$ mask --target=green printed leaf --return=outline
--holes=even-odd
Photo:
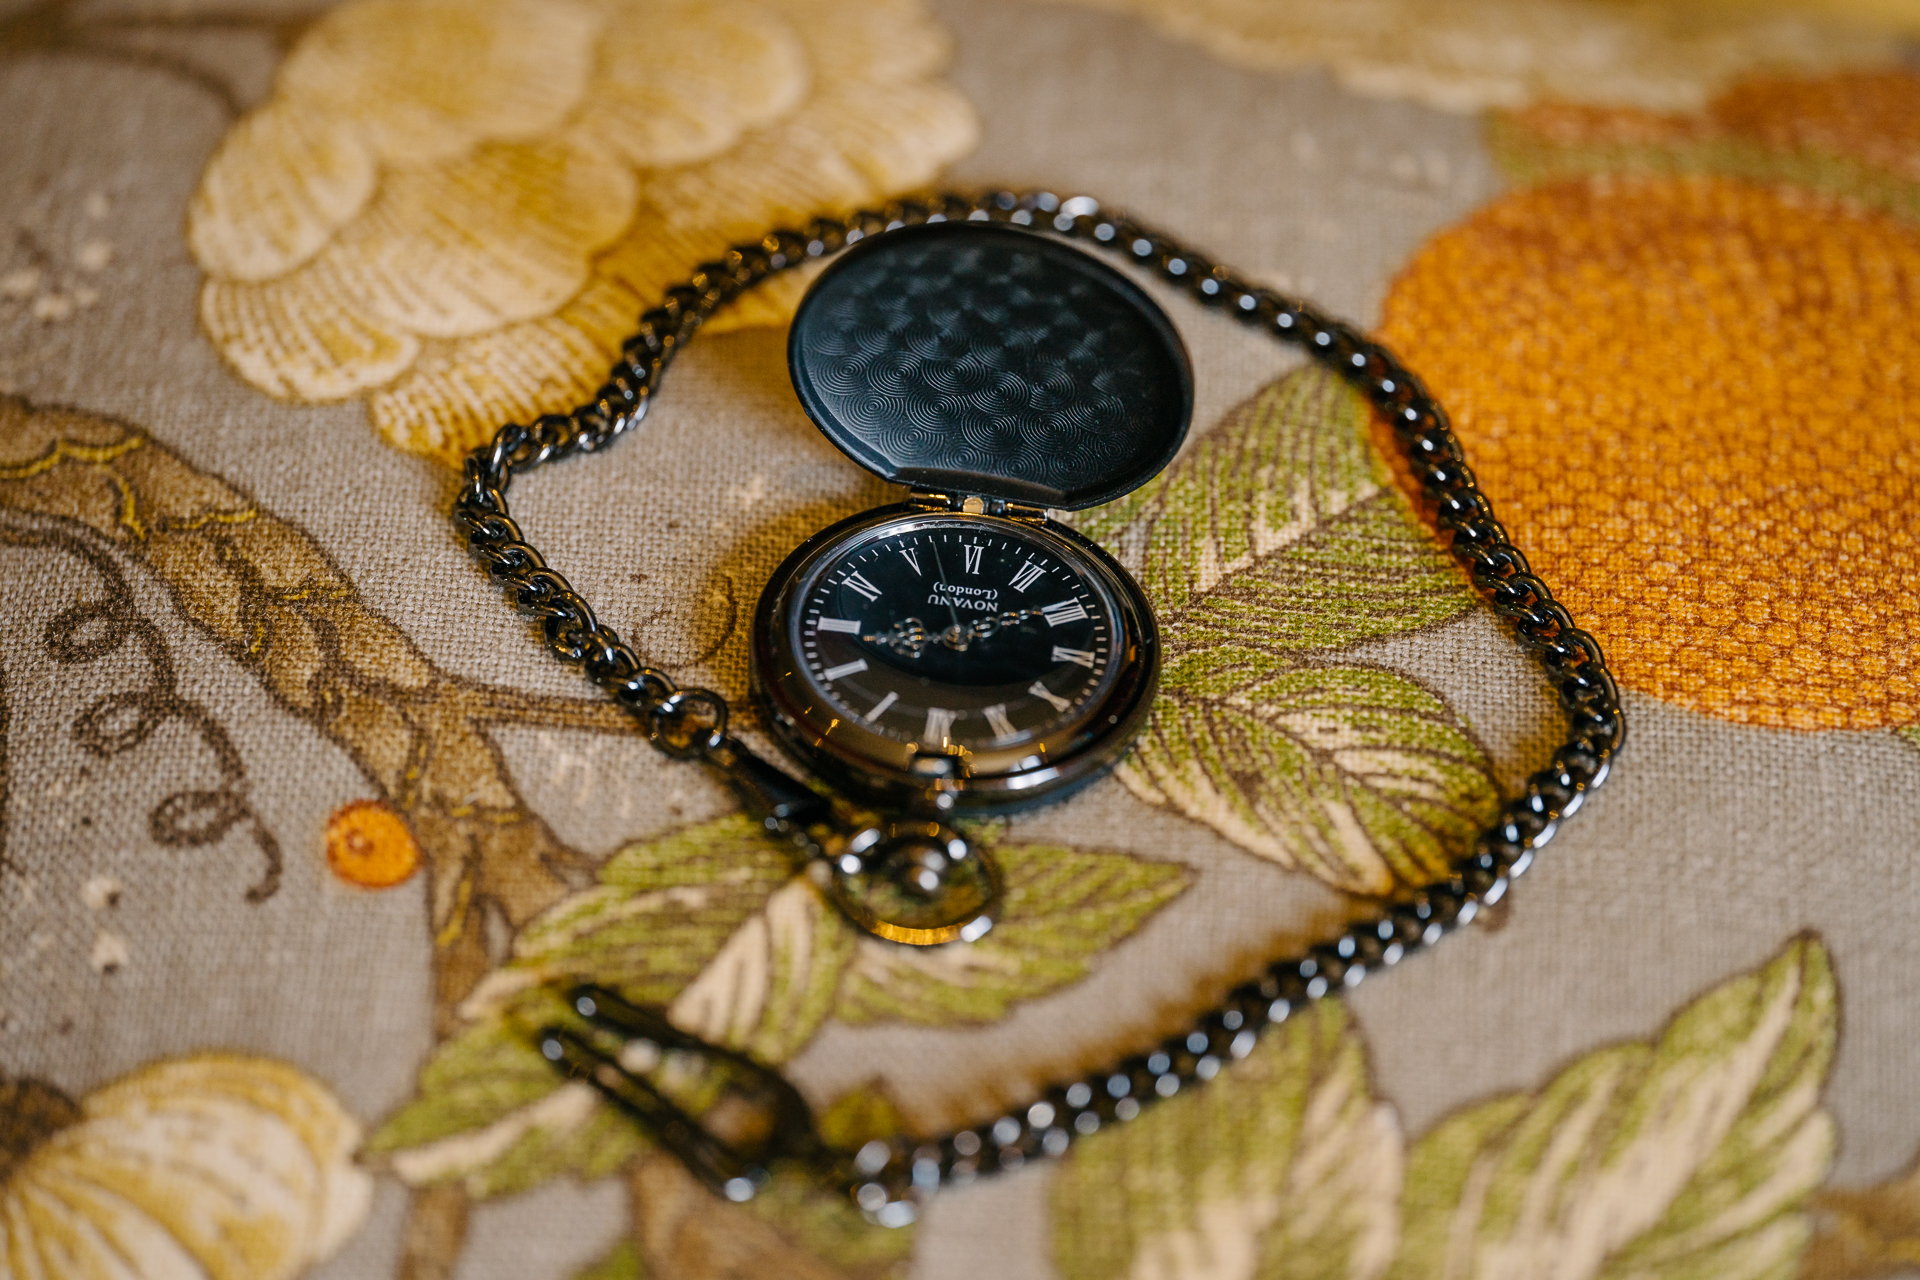
[[[1178,864],[1142,860],[1125,854],[1036,845],[985,845],[998,861],[1005,881],[1004,905],[991,932],[977,943],[919,949],[863,940],[833,1014],[844,1022],[859,1023],[891,1018],[934,1024],[998,1019],[1016,1001],[1040,995],[1084,977],[1097,955],[1138,928],[1152,913],[1186,889],[1192,873]]]
[[[1394,1255],[1402,1144],[1392,1109],[1371,1097],[1364,1052],[1340,1005],[1328,1001],[1295,1018],[1209,1084],[1160,1103],[1134,1121],[1096,1134],[1075,1145],[1062,1161],[1051,1191],[1054,1266],[1066,1280],[1105,1280],[1132,1275],[1184,1280],[1237,1275],[1266,1280],[1370,1280],[1382,1273]]]
[[[537,1051],[525,1030],[493,1018],[465,1030],[437,1050],[422,1073],[417,1098],[388,1120],[366,1144],[367,1154],[387,1157],[395,1173],[410,1186],[460,1181],[475,1198],[517,1192],[566,1173],[588,1181],[614,1172],[646,1145],[632,1125],[601,1107],[596,1093],[586,1084],[565,1082]],[[564,1016],[559,1000],[548,998],[550,1017]],[[543,1013],[527,1001],[523,1013]]]
[[[827,1145],[847,1150],[856,1150],[868,1141],[892,1137],[903,1129],[904,1123],[896,1104],[881,1082],[876,1080],[848,1092],[815,1115],[816,1132]]]
[[[1290,867],[1300,866],[1339,889],[1381,895],[1399,884],[1424,884],[1444,874],[1449,861],[1496,814],[1499,798],[1486,755],[1442,700],[1405,677],[1378,669],[1301,666],[1253,649],[1222,645],[1175,658],[1167,664],[1154,714],[1119,775],[1137,795],[1201,821],[1244,849]]]
[[[878,1228],[866,1219],[843,1192],[829,1189],[802,1174],[790,1172],[775,1178],[743,1211],[777,1233],[797,1255],[831,1266],[834,1274],[850,1280],[882,1280],[907,1273],[916,1234],[912,1224],[902,1228]],[[741,1273],[764,1275],[794,1275],[800,1268]],[[676,1274],[698,1274],[686,1269]]]
[[[532,1045],[539,1027],[575,1021],[563,995],[569,984],[588,981],[613,988],[637,1003],[664,1006],[669,1021],[695,1035],[775,1064],[798,1053],[832,1012],[862,1020],[888,1016],[938,1022],[999,1017],[1011,1003],[1083,977],[1096,953],[1126,935],[1189,881],[1185,869],[1116,854],[1015,846],[995,850],[1007,874],[1007,910],[998,928],[980,943],[925,950],[878,942],[855,929],[793,865],[792,855],[745,817],[734,816],[623,850],[602,869],[599,885],[563,901],[524,928],[506,965],[483,981],[461,1008],[470,1025],[438,1048],[422,1072],[417,1097],[387,1121],[368,1146],[411,1185],[458,1181],[476,1198],[523,1190],[565,1173],[587,1180],[616,1172],[649,1145],[631,1122],[603,1107],[589,1086],[564,1082]],[[695,1055],[671,1054],[647,1069],[655,1084],[695,1114],[716,1101],[725,1082]]]
[[[591,981],[614,987],[635,1003],[665,1003],[681,992],[794,875],[792,856],[770,843],[761,829],[740,814],[622,850],[600,871],[600,886],[568,898],[521,930],[508,965],[483,984],[462,1011],[472,1016],[513,991],[550,982]]]
[[[638,1161],[631,1175],[631,1238],[574,1280],[643,1280],[647,1276],[762,1276],[793,1280],[885,1280],[904,1272],[915,1242],[912,1228],[876,1230],[844,1194],[797,1170],[778,1166],[770,1183],[743,1206],[724,1201],[696,1183],[682,1166],[670,1158],[655,1156]],[[825,1108],[817,1118],[817,1127],[829,1144],[853,1150],[870,1138],[890,1136],[899,1130],[899,1113],[878,1087],[862,1087]]]
[[[639,1160],[630,1175],[632,1234],[646,1273],[669,1277],[765,1277],[783,1280],[888,1280],[903,1273],[915,1237],[911,1228],[888,1230],[870,1226],[848,1198],[796,1170],[777,1171],[771,1183],[744,1205],[731,1204],[697,1182],[679,1161],[663,1155]]]
[[[1920,726],[1910,726],[1898,730],[1899,735],[1909,744],[1920,747]]]
[[[1448,1118],[1415,1146],[1408,1163],[1402,1251],[1390,1275],[1394,1278],[1551,1275],[1569,1280],[1735,1280],[1794,1276],[1811,1232],[1807,1201],[1831,1168],[1835,1127],[1818,1102],[1835,1043],[1839,1006],[1827,954],[1816,940],[1802,937],[1766,966],[1710,991],[1683,1010],[1656,1041],[1603,1048],[1568,1067],[1540,1092],[1499,1098]]]
[[[663,1004],[694,991],[688,1013],[717,1020],[732,1042],[764,1046],[755,1013],[787,1014],[808,1007],[790,957],[770,958],[760,969],[760,986],[725,979],[751,966],[755,938],[767,953],[795,908],[780,898],[794,880],[792,863],[745,818],[736,816],[622,850],[600,870],[600,885],[565,900],[521,930],[509,963],[484,980],[461,1009],[471,1024],[438,1048],[421,1074],[417,1097],[376,1132],[368,1150],[387,1156],[396,1174],[411,1185],[458,1181],[476,1198],[516,1192],[568,1173],[586,1180],[612,1174],[649,1144],[629,1121],[601,1106],[597,1093],[582,1083],[565,1083],[532,1045],[538,1027],[572,1020],[561,993],[569,983],[589,981],[612,987],[636,1003]],[[673,1064],[675,1093],[688,1103],[700,1097],[699,1071]],[[827,999],[816,993],[811,1002],[822,1010],[803,1034],[817,1027]],[[722,956],[730,960],[717,977],[712,971]]]
[[[813,1178],[791,1172],[777,1177],[745,1207],[807,1253],[840,1269],[846,1276],[875,1280],[904,1270],[912,1252],[914,1235],[912,1228],[876,1230],[841,1191],[824,1188]],[[897,1105],[878,1083],[858,1087],[822,1109],[816,1117],[816,1129],[828,1144],[843,1150],[856,1150],[868,1140],[893,1137],[903,1128]]]
[[[607,1256],[576,1273],[573,1280],[645,1280],[648,1272],[638,1250],[631,1241],[620,1241]]]
[[[1306,655],[1443,621],[1470,606],[1471,593],[1428,532],[1415,519],[1365,438],[1366,404],[1333,374],[1310,365],[1282,378],[1224,420],[1194,451],[1152,484],[1088,517],[1081,526],[1134,572],[1155,602],[1169,660],[1149,729],[1120,775],[1137,794],[1206,824],[1251,853],[1311,872],[1342,890],[1374,894],[1435,879],[1498,807],[1486,756],[1442,701],[1409,681],[1380,671],[1305,666]]]
[[[469,1028],[442,1044],[432,1055],[418,1077],[421,1097],[394,1115],[367,1141],[366,1148],[370,1153],[383,1153],[414,1147],[481,1129],[552,1094],[560,1085],[559,1077],[523,1036],[514,1035],[498,1022],[491,1021]]]
[[[853,959],[860,936],[806,877],[795,877],[768,899],[763,909],[745,921],[692,983],[682,990],[669,1007],[668,1016],[677,1025],[710,1042],[744,1050],[763,1061],[784,1062],[810,1040],[833,1007],[846,968]]]
[[[1367,442],[1365,404],[1350,388],[1316,365],[1290,373],[1228,416],[1186,457],[1137,492],[1082,519],[1079,526],[1131,570],[1153,600],[1168,650],[1176,654],[1223,641],[1283,652],[1338,647],[1443,621],[1469,607],[1471,592],[1429,533],[1418,523]]]

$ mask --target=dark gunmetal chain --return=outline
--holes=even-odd
[[[1385,902],[1381,912],[1304,951],[1276,961],[1178,1034],[1101,1072],[1051,1086],[1023,1108],[939,1138],[875,1140],[855,1152],[830,1152],[809,1136],[788,1137],[767,1151],[729,1154],[731,1173],[722,1178],[707,1134],[690,1154],[728,1196],[743,1199],[764,1181],[766,1165],[786,1159],[845,1189],[872,1220],[893,1227],[913,1221],[920,1201],[940,1188],[1065,1152],[1072,1142],[1207,1079],[1252,1050],[1259,1032],[1436,942],[1497,901],[1609,772],[1626,734],[1619,694],[1596,639],[1576,625],[1511,541],[1476,482],[1440,405],[1388,349],[1304,302],[1248,282],[1158,230],[1102,208],[1093,198],[1000,191],[976,195],[942,193],[775,232],[702,265],[645,315],[595,398],[569,413],[506,426],[469,457],[454,515],[473,553],[523,610],[540,619],[548,646],[638,715],[656,746],[679,758],[704,759],[725,770],[767,825],[816,855],[835,831],[824,800],[749,752],[729,735],[725,702],[709,690],[680,690],[666,674],[645,665],[524,539],[504,500],[512,475],[576,453],[599,451],[640,422],[671,359],[714,311],[767,277],[902,226],[952,220],[997,221],[1088,243],[1125,258],[1208,306],[1304,350],[1360,391],[1391,428],[1456,562],[1545,670],[1569,719],[1567,738],[1441,881]],[[636,1111],[660,1135],[658,1116]],[[665,1128],[696,1122],[678,1114]]]

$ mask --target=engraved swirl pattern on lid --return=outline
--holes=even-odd
[[[855,249],[816,283],[796,318],[788,352],[795,385],[810,416],[850,457],[886,478],[1076,508],[1103,502],[1136,488],[1161,470],[1177,450],[1191,414],[1191,376],[1185,352],[1164,313],[1126,277],[1073,248],[1005,227],[947,224],[891,232]]]

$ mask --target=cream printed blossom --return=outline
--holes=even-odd
[[[451,462],[504,421],[566,407],[595,388],[638,313],[701,260],[772,225],[922,185],[975,142],[977,122],[967,101],[935,79],[948,42],[917,0],[348,0],[307,29],[285,60],[268,100],[236,124],[210,160],[188,212],[188,243],[207,275],[199,306],[206,331],[237,374],[273,396],[307,403],[366,396],[376,428],[396,446]],[[744,302],[732,323],[778,321],[791,304],[793,289]]]
[[[324,1087],[292,1067],[266,1059],[214,1053],[153,1062],[76,1102],[35,1079],[0,1081],[0,1280],[109,1276],[127,1280],[278,1280],[299,1274],[330,1255],[359,1228],[369,1209],[372,1180],[352,1163],[361,1129]]]

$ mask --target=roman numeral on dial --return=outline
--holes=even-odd
[[[1042,606],[1042,613],[1051,628],[1067,623],[1086,619],[1089,615],[1080,601],[1074,599],[1054,604]]]
[[[1093,652],[1058,646],[1052,648],[1052,660],[1056,662],[1074,663],[1089,669],[1093,667],[1095,656]]]
[[[983,714],[996,737],[1004,738],[1014,736],[1017,730],[1006,715],[1006,704],[997,704],[984,708]]]
[[[868,670],[868,665],[864,659],[857,659],[851,662],[825,669],[822,674],[824,678],[831,681],[840,679]],[[1056,650],[1056,656],[1060,651]]]
[[[860,621],[826,617],[820,617],[817,623],[817,631],[823,633],[837,633],[858,634],[861,629]]]
[[[930,744],[944,746],[951,737],[951,729],[957,714],[954,710],[930,706],[927,710],[922,740]]]
[[[1065,712],[1072,705],[1068,699],[1055,694],[1040,681],[1036,680],[1027,690],[1028,693],[1043,700],[1052,706],[1056,712]]]
[[[1043,570],[1032,562],[1028,560],[1010,582],[1011,589],[1024,593],[1037,580],[1042,576]]]
[[[881,595],[881,591],[862,575],[858,571],[850,572],[842,581],[842,585],[849,587],[860,594],[869,602],[876,600]]]
[[[985,547],[976,545],[962,546],[965,572],[969,574],[978,574],[982,563]]]
[[[906,559],[917,575],[923,575],[917,556],[917,551],[912,548],[898,548],[900,556]]]

